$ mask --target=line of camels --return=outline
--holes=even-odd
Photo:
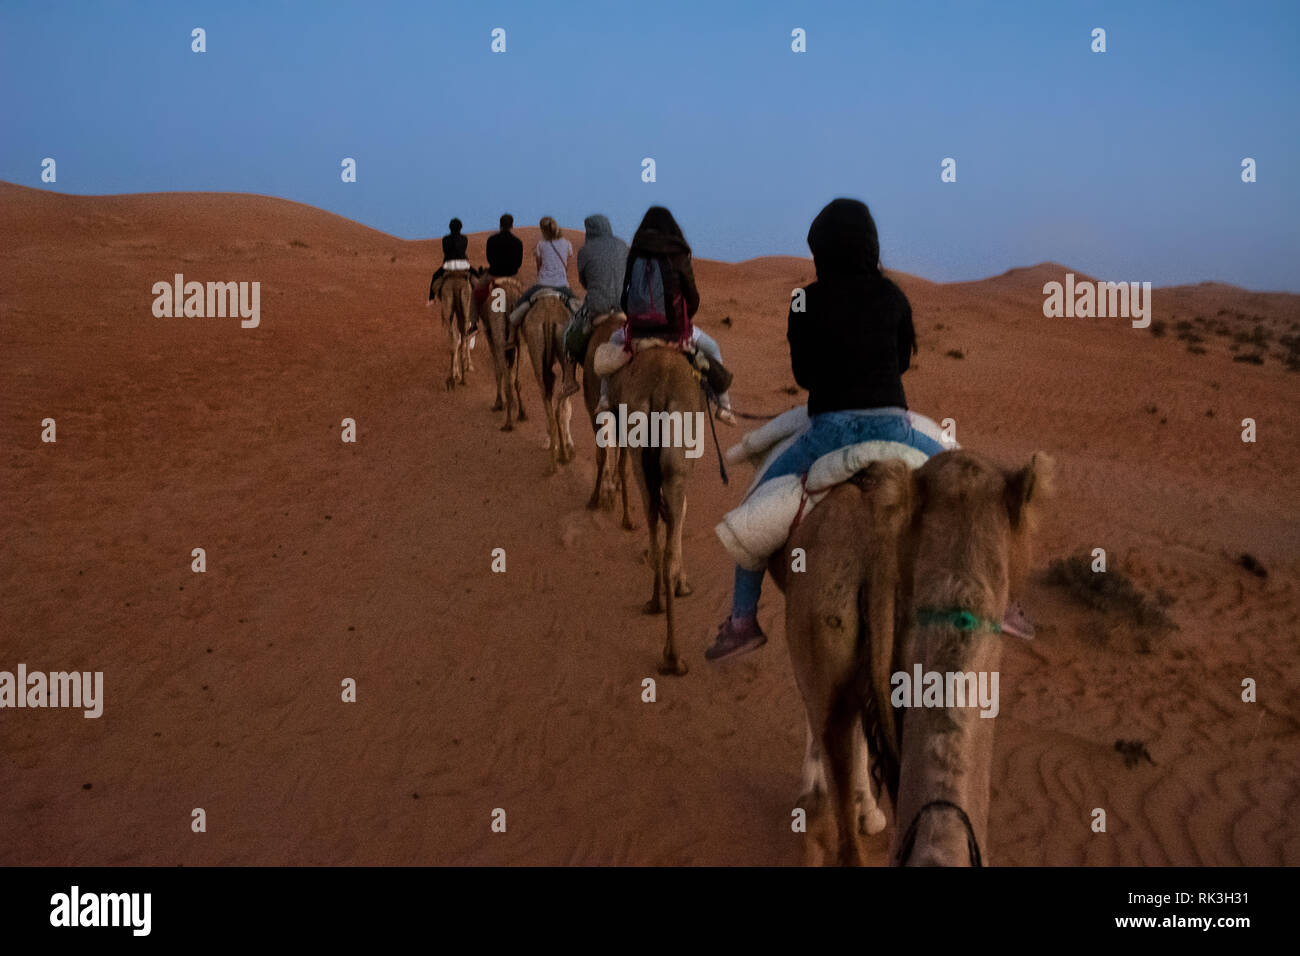
[[[1053,460],[1039,452],[1020,470],[1007,470],[966,449],[939,452],[915,471],[899,460],[876,461],[830,492],[794,529],[767,568],[785,595],[787,641],[808,722],[799,808],[807,815],[806,864],[866,865],[863,837],[883,831],[887,823],[878,803],[888,790],[897,826],[888,859],[893,865],[984,866],[995,724],[973,707],[926,707],[896,711],[889,701],[890,675],[899,671],[996,672],[1002,652],[999,626],[1009,595],[1028,573],[1034,529],[1053,486]],[[654,583],[645,611],[666,615],[666,636],[658,671],[683,676],[687,669],[677,650],[675,600],[691,593],[681,557],[687,483],[694,464],[682,448],[603,448],[597,445],[596,483],[587,507],[613,509],[615,493],[621,491],[623,529],[632,530],[626,481],[629,464],[639,487],[648,526]],[[527,345],[548,426],[549,475],[574,459],[570,402],[559,390],[561,334],[570,314],[560,297],[535,298],[516,336],[508,335],[507,317],[521,294],[515,279],[492,279],[478,321],[490,347],[496,379],[495,411],[505,410],[504,431],[526,418],[519,380],[519,348]],[[674,348],[646,349],[609,378],[611,406],[646,412],[696,412],[705,409],[698,378],[688,360]],[[472,370],[467,333],[475,307],[469,275],[449,275],[439,293],[450,354],[449,391]],[[592,368],[595,352],[621,324],[620,312],[597,317],[583,363],[583,394],[594,432],[600,381]],[[794,574],[786,556],[802,547],[807,571]]]

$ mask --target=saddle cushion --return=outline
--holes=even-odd
[[[603,376],[610,375],[630,362],[632,357],[623,345],[607,342],[598,346],[593,359],[593,367],[597,374]],[[656,338],[643,338],[633,340],[632,347],[634,353],[649,348],[659,348],[664,347],[681,349],[674,343],[670,343]]]
[[[900,459],[915,470],[929,458],[928,454],[903,443],[891,441],[868,441],[842,447],[817,458],[809,469],[806,480],[795,474],[766,480],[756,479],[740,506],[728,512],[714,530],[737,564],[751,571],[765,568],[768,558],[786,542],[802,503],[804,516],[833,488],[876,460]],[[763,459],[764,469],[811,426],[805,405],[789,410],[746,436],[728,452],[727,459],[734,461]],[[907,415],[912,428],[952,448],[957,445],[942,441],[940,426],[924,416],[908,410]]]

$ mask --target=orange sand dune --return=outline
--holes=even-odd
[[[680,605],[690,676],[659,682],[659,702],[641,703],[641,679],[653,675],[664,623],[637,613],[651,585],[643,537],[583,508],[593,474],[593,442],[580,408],[574,418],[580,460],[551,480],[538,416],[510,435],[496,430],[488,355],[479,348],[469,387],[444,393],[444,336],[424,305],[437,242],[405,242],[317,209],[261,196],[210,194],[72,197],[0,184],[0,287],[2,402],[0,669],[104,671],[106,701],[97,721],[66,710],[0,710],[0,864],[797,863],[802,837],[791,832],[804,722],[784,645],[781,600],[770,585],[762,612],[770,646],[732,665],[706,666],[701,652],[728,608],[731,570],[711,529],[751,476],[721,486],[711,450],[693,473],[685,553],[697,592]],[[1167,592],[1179,631],[1150,645],[1039,582],[1027,596],[1041,633],[1034,643],[1010,642],[1004,660],[988,856],[996,864],[1300,864],[1297,665],[1300,661],[1300,437],[1295,426],[1298,373],[1286,370],[1287,338],[1300,329],[1300,297],[1208,285],[1155,290],[1163,336],[1114,320],[1043,318],[1041,285],[1067,270],[1051,264],[951,286],[897,275],[914,308],[922,352],[905,381],[913,408],[956,421],[959,441],[1013,465],[1040,448],[1058,457],[1061,493],[1042,535],[1038,562],[1099,547],[1147,593]],[[739,410],[774,413],[797,403],[783,333],[791,288],[814,277],[811,260],[767,258],[734,265],[700,261],[701,324],[722,343]],[[180,272],[194,280],[261,282],[261,327],[218,318],[154,318],[151,286]],[[1115,740],[1143,740],[1156,763],[1124,767]],[[1232,562],[1249,551],[1270,571],[1260,580]],[[1092,808],[1108,810],[1109,832],[1090,832]],[[1244,677],[1258,681],[1259,703],[1240,702]],[[341,419],[356,419],[359,442],[340,442]],[[507,550],[507,573],[490,574],[491,550]],[[869,842],[874,861],[884,863],[889,831]],[[206,548],[207,573],[189,570],[193,548]],[[57,444],[40,442],[44,418],[57,420]],[[339,701],[344,678],[357,680],[357,703]],[[507,833],[490,831],[493,808],[507,810]],[[1245,417],[1257,422],[1258,442],[1240,441]],[[207,833],[191,832],[193,809],[206,810]]]

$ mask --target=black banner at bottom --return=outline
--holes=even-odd
[[[92,945],[210,944],[286,940],[295,944],[470,939],[499,945],[516,936],[538,946],[545,939],[608,945],[638,936],[666,942],[688,920],[694,945],[715,935],[731,943],[785,929],[821,934],[848,930],[911,944],[1017,940],[1123,938],[1159,943],[1197,935],[1229,947],[1261,931],[1276,935],[1287,923],[1280,914],[1294,876],[1292,870],[1247,868],[894,870],[715,869],[215,868],[12,868],[0,870],[0,921],[7,943],[22,939]]]

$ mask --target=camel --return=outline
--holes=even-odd
[[[999,669],[1003,636],[998,632],[1010,592],[1019,592],[1030,567],[1032,535],[1053,489],[1054,462],[1040,452],[1020,471],[1007,472],[978,455],[953,451],[935,456],[913,475],[914,517],[905,539],[912,580],[904,585],[913,595],[909,629],[897,644],[899,670],[910,670],[919,662],[924,672],[991,674]],[[984,863],[995,719],[984,719],[977,707],[914,707],[903,722],[893,861],[896,865],[977,866]]]
[[[993,726],[973,707],[921,708],[904,721],[891,704],[891,675],[922,663],[923,671],[962,672],[996,669],[1001,652],[997,634],[957,630],[973,620],[992,627],[1001,621],[1009,590],[1025,577],[1029,563],[1029,542],[1042,501],[1050,494],[1052,461],[1039,453],[1022,471],[1008,473],[969,451],[955,450],[938,454],[913,473],[900,461],[876,462],[827,495],[770,561],[772,575],[787,593],[787,639],[809,726],[801,805],[809,812],[809,834],[831,835],[808,841],[807,862],[819,862],[833,853],[842,865],[862,865],[866,859],[858,836],[883,830],[884,818],[871,794],[869,777],[890,791],[899,823],[894,859],[898,864],[967,865],[980,862],[986,829]],[[792,548],[804,548],[808,571],[793,574],[787,567]]]
[[[615,491],[621,492],[622,514],[622,527],[626,530],[635,530],[635,524],[630,520],[627,466],[628,458],[623,447],[607,448],[597,443],[595,485],[587,506],[591,511],[601,507],[613,508]],[[605,344],[626,318],[622,312],[614,311],[596,316],[592,322],[592,331],[584,356],[582,382],[584,399],[594,433],[601,431],[596,422],[596,410],[600,395],[600,377],[594,370],[595,351],[599,346]]]
[[[562,333],[572,315],[559,294],[542,292],[536,297],[523,317],[520,330],[526,342],[540,391],[547,426],[550,460],[547,475],[557,474],[558,466],[573,461],[575,448],[570,429],[571,399],[567,396],[559,396],[557,367],[561,363]]]
[[[436,290],[436,297],[441,301],[442,321],[447,334],[450,356],[450,370],[445,382],[446,390],[452,391],[457,383],[466,385],[466,373],[473,369],[470,357],[470,340],[465,334],[471,320],[472,298],[471,278],[467,271],[453,271],[445,274],[439,279]]]
[[[666,640],[658,669],[660,674],[682,676],[689,669],[676,650],[675,599],[692,594],[683,566],[681,541],[686,511],[686,485],[694,460],[685,456],[685,447],[626,448],[641,493],[650,539],[650,561],[654,569],[654,591],[644,610],[648,613],[666,612]],[[680,414],[684,421],[687,415],[704,415],[704,400],[697,374],[687,357],[672,347],[642,349],[631,362],[610,376],[610,401],[615,411],[626,405],[626,413],[643,412],[649,420],[656,413]],[[659,546],[659,522],[664,524],[664,544]]]
[[[877,727],[880,701],[875,701],[866,721],[861,678],[883,660],[886,669],[892,664],[898,555],[900,535],[910,517],[908,467],[900,460],[875,462],[830,492],[794,530],[785,546],[769,559],[769,573],[785,593],[787,642],[808,719],[802,791],[798,801],[809,821],[805,863],[821,864],[838,844],[839,863],[862,866],[865,860],[858,836],[883,831],[886,822],[872,795],[868,770],[869,753],[863,731]],[[790,556],[794,548],[802,548],[809,568],[800,573],[792,572]],[[891,719],[886,698],[883,716]],[[880,598],[868,604],[867,593]],[[873,735],[878,746],[882,733]]]
[[[487,295],[478,312],[480,325],[487,339],[493,360],[496,388],[493,411],[506,410],[506,419],[501,431],[513,431],[513,420],[526,421],[527,417],[522,400],[519,378],[518,345],[508,334],[508,316],[517,304],[521,291],[518,281],[509,277],[495,277],[490,280]]]

